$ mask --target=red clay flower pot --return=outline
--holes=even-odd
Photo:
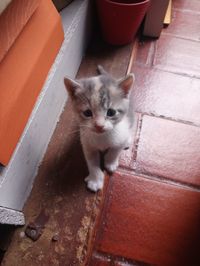
[[[104,39],[109,43],[115,45],[121,45],[130,43],[133,39],[136,34],[139,27],[146,13],[150,3],[150,0],[96,0],[98,13],[101,27]]]

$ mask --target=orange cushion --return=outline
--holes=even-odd
[[[42,87],[48,72],[58,52],[64,37],[62,26],[59,14],[57,12],[51,0],[40,0],[40,5],[30,19],[17,39],[0,64],[0,161],[3,165],[7,165],[17,144],[25,126],[35,103],[38,95]]]
[[[39,0],[13,0],[4,11],[0,16],[0,62],[6,54],[9,49],[14,42],[17,37],[18,36],[29,19],[38,6],[39,4]]]

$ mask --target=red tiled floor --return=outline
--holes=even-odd
[[[173,5],[177,7],[173,12],[173,20],[170,26],[162,32],[161,37],[157,40],[147,40],[139,44],[134,64],[132,70],[135,74],[136,80],[132,98],[135,104],[135,109],[139,116],[136,133],[130,150],[123,153],[121,157],[119,172],[112,176],[109,183],[100,222],[96,228],[96,236],[93,249],[101,254],[110,254],[114,261],[114,265],[128,265],[129,261],[133,261],[161,266],[200,266],[199,248],[200,242],[200,168],[199,164],[200,158],[200,73],[200,66],[199,11],[195,9],[200,2],[181,0],[174,0]],[[114,259],[125,257],[125,262]],[[145,177],[137,177],[137,175],[145,174]]]
[[[200,225],[200,193],[179,187],[126,174],[115,174],[110,183],[110,192],[108,196],[108,200],[104,210],[102,222],[99,228],[96,243],[96,249],[105,252],[115,255],[123,256],[157,265],[167,266],[180,265],[200,265],[199,255],[200,233],[199,229]]]
[[[200,168],[199,164],[200,160],[200,128],[159,118],[144,116],[142,126],[139,143],[138,144],[136,163],[136,171],[152,175],[165,177],[194,185],[200,185]]]
[[[172,14],[172,19],[171,23],[167,28],[162,31],[165,33],[167,33],[175,35],[179,37],[193,40],[198,41],[200,40],[200,10],[199,8],[199,13],[185,11],[185,12],[178,10],[174,10]],[[191,24],[191,17],[193,22]]]
[[[155,67],[167,71],[181,74],[188,75],[200,78],[200,59],[199,61],[200,53],[200,42],[193,41],[182,39],[172,36],[162,34],[160,38],[157,42],[155,57],[153,62]]]
[[[195,123],[200,125],[200,95],[199,91],[200,87],[200,80],[192,78],[158,70],[135,66],[134,66],[132,70],[135,73],[136,79],[135,85],[133,91],[133,98],[135,109],[138,112],[160,115],[173,118],[191,122]]]

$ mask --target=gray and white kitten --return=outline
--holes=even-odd
[[[113,172],[117,169],[120,152],[129,146],[131,141],[131,136],[133,125],[133,108],[129,99],[130,93],[134,80],[134,75],[130,74],[119,80],[115,79],[104,70],[102,66],[98,66],[98,70],[101,75],[74,81],[69,78],[64,78],[64,83],[71,98],[75,114],[80,126],[80,136],[83,150],[88,167],[89,173],[85,180],[89,189],[96,192],[103,187],[104,179],[104,174],[100,167],[100,151],[105,152],[104,163],[105,169],[109,172]]]

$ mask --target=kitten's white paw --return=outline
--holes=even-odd
[[[102,189],[103,187],[104,182],[104,178],[103,174],[98,177],[94,178],[94,177],[89,175],[89,176],[85,178],[85,180],[87,183],[87,185],[88,189],[89,189],[94,192],[98,192],[97,191]]]
[[[118,167],[119,163],[117,159],[116,161],[115,161],[111,163],[105,163],[105,167],[107,171],[111,173],[115,172]]]

